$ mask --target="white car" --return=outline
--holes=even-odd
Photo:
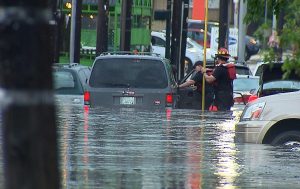
[[[186,54],[185,52],[186,57],[186,61],[187,71],[185,72],[189,72],[192,68],[195,62],[199,61],[203,61],[204,53],[203,47],[196,42],[189,38],[187,38],[186,49]],[[152,45],[151,51],[154,53],[160,54],[163,57],[165,57],[166,38],[166,34],[164,32],[160,32],[152,31],[151,34],[151,47]],[[206,56],[207,54],[206,59],[209,60],[213,60],[213,59],[210,53],[209,49],[207,49]]]
[[[234,100],[234,104],[237,105],[246,105],[248,102],[250,96],[258,89],[259,85],[259,78],[258,76],[246,75],[238,75],[237,73],[237,77],[234,81],[233,79],[233,86]]]
[[[235,130],[235,142],[256,143],[276,145],[283,145],[293,147],[300,147],[300,110],[299,106],[300,102],[300,91],[295,92],[283,93],[262,97],[258,99],[247,104],[243,111],[239,121],[236,125]]]

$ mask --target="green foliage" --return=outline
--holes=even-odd
[[[285,72],[284,77],[288,76],[291,72],[295,72],[296,74],[300,76],[300,0],[267,0],[268,6],[268,13],[273,13],[278,17],[282,11],[285,15],[284,19],[284,23],[282,31],[279,31],[280,34],[279,39],[280,43],[279,44],[283,51],[284,52],[289,51],[291,55],[284,60],[284,64],[283,69]],[[248,0],[247,3],[247,14],[244,20],[246,23],[255,22],[259,20],[259,18],[263,16],[265,5],[264,6],[265,1],[261,0]],[[278,59],[278,54],[272,49],[268,49],[264,57],[264,62],[272,62]],[[268,26],[271,27],[269,24],[264,24],[256,31],[257,35],[262,35],[262,31],[264,31]]]
[[[260,20],[264,14],[265,7],[264,2],[265,1],[259,0],[247,0],[247,13],[244,19],[244,21],[247,25],[248,24],[252,22],[256,22],[260,21]]]
[[[80,59],[80,63],[81,65],[92,66],[94,59],[92,59],[83,57]],[[68,63],[70,61],[68,56],[60,56],[59,59],[59,63]]]
[[[266,37],[270,35],[271,31],[271,21],[269,20],[267,20],[267,23],[263,23],[254,33],[254,36],[261,41],[263,41],[267,38]]]

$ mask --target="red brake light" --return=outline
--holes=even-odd
[[[234,98],[235,103],[242,104],[246,103],[244,104],[248,103],[250,95],[243,95],[242,97],[238,97]]]
[[[90,100],[90,92],[89,91],[85,91],[84,94],[84,102],[85,104],[89,104]]]
[[[167,93],[166,96],[166,103],[172,104],[173,102],[173,94],[171,93]]]
[[[251,102],[257,99],[259,97],[256,95],[251,95],[248,100],[248,102]]]
[[[244,101],[242,97],[237,97],[235,98],[234,99],[235,103],[241,104],[245,102]]]

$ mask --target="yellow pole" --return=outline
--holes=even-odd
[[[205,70],[206,67],[206,55],[207,39],[207,25],[208,9],[208,0],[205,0],[205,22],[204,39],[204,49],[203,66]],[[203,74],[202,90],[202,111],[204,111],[205,103],[205,79]]]

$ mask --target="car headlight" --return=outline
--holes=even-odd
[[[261,102],[259,103],[255,103],[245,108],[245,109],[241,117],[241,121],[256,120],[260,118],[261,114],[262,113],[266,103],[265,102]]]

